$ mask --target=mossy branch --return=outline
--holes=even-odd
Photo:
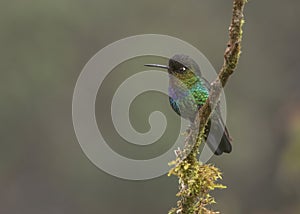
[[[209,164],[203,164],[198,161],[199,149],[200,145],[205,138],[204,133],[205,126],[219,99],[222,89],[226,84],[229,78],[233,73],[238,63],[241,51],[242,32],[242,27],[244,23],[244,19],[243,10],[247,0],[233,0],[233,6],[231,23],[229,29],[229,40],[224,55],[224,62],[217,79],[211,83],[211,88],[209,98],[199,111],[199,117],[195,117],[194,125],[190,127],[187,131],[188,134],[185,140],[185,148],[181,151],[176,151],[177,158],[172,164],[176,165],[170,170],[169,175],[176,175],[179,179],[179,191],[177,195],[180,199],[177,203],[177,208],[170,209],[169,214],[211,214],[220,213],[209,210],[207,206],[215,202],[213,197],[208,193],[216,188],[226,188],[226,187],[215,182],[223,177],[219,169]]]

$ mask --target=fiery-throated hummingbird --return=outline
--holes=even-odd
[[[169,59],[168,65],[151,64],[147,64],[144,66],[162,68],[167,70],[169,74],[169,86],[168,90],[169,96],[169,101],[172,108],[178,115],[193,122],[198,111],[204,104],[208,98],[209,94],[210,86],[209,82],[203,77],[198,65],[191,57],[184,55],[176,55]],[[217,155],[221,155],[223,152],[230,153],[232,149],[230,136],[221,116],[219,104],[205,127],[205,134],[208,145],[213,152]],[[211,128],[215,129],[213,133],[219,133],[221,137],[220,141],[213,135],[208,135]]]

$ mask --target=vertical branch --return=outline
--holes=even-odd
[[[233,73],[238,63],[241,51],[241,45],[243,30],[242,32],[242,27],[244,23],[244,17],[243,13],[246,0],[233,0],[233,9],[231,23],[229,29],[229,40],[227,44],[227,47],[224,54],[224,62],[217,79],[211,84],[211,88],[210,95],[207,101],[204,106],[200,110],[200,117],[199,115],[200,121],[200,129],[203,129],[207,122],[211,113],[220,97],[221,91],[226,84],[229,78]]]
[[[208,209],[207,205],[215,203],[214,198],[209,195],[210,191],[216,188],[227,188],[224,186],[215,182],[222,178],[220,170],[214,166],[200,163],[197,158],[199,152],[199,148],[204,138],[204,129],[214,108],[220,97],[222,89],[226,84],[229,78],[233,73],[238,63],[241,51],[242,32],[242,27],[244,23],[244,17],[243,13],[246,0],[233,0],[233,6],[231,23],[229,29],[229,40],[224,55],[224,62],[217,79],[212,83],[209,97],[206,102],[199,111],[199,117],[196,117],[194,124],[187,132],[189,133],[185,140],[186,147],[181,151],[176,151],[177,158],[172,164],[176,165],[170,170],[169,174],[176,175],[179,179],[179,191],[176,195],[181,198],[177,203],[177,208],[171,209],[169,213],[184,214],[214,214],[220,212],[215,212]],[[182,157],[188,153],[188,155],[182,161]],[[189,145],[193,145],[192,149]]]

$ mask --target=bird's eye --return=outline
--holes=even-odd
[[[182,67],[178,70],[180,70],[180,72],[182,72],[186,71],[187,68],[186,67]]]

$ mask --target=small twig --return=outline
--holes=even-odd
[[[220,97],[222,89],[226,84],[229,78],[233,73],[238,63],[241,51],[242,32],[242,27],[244,23],[244,17],[243,12],[246,0],[233,0],[233,13],[231,23],[229,29],[229,40],[227,44],[227,47],[224,54],[224,62],[217,79],[211,83],[211,88],[209,97],[205,104],[201,107],[199,117],[200,121],[200,130],[202,130],[206,124]]]

